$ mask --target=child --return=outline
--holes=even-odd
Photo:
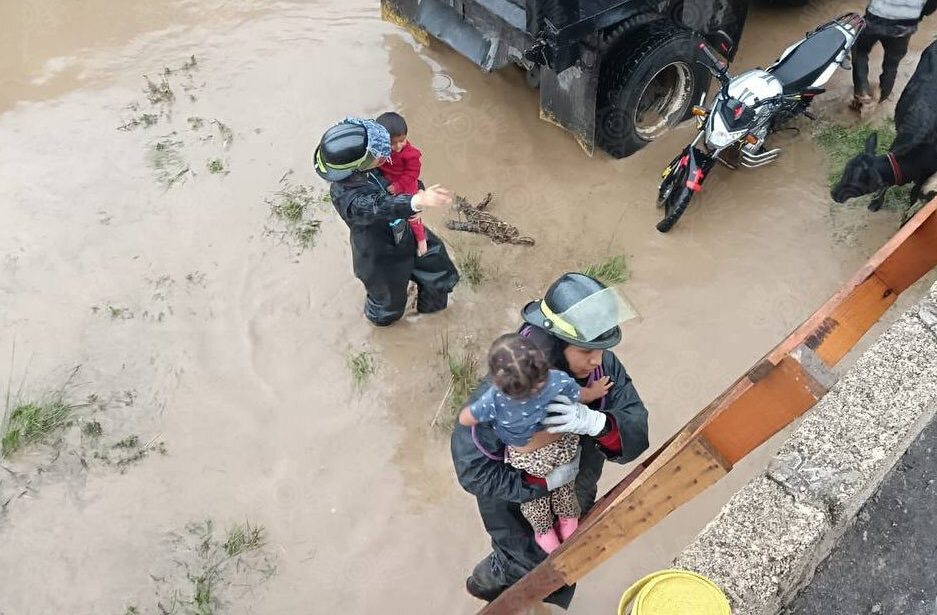
[[[408,130],[407,124],[402,116],[393,112],[387,112],[380,115],[376,121],[389,131],[391,139],[391,155],[390,160],[380,165],[379,169],[389,183],[387,190],[393,195],[402,194],[414,194],[419,191],[418,182],[421,170],[421,152],[410,143],[407,138]],[[427,243],[425,229],[421,219],[417,214],[407,219],[417,243],[417,256],[424,256],[427,251]]]
[[[505,461],[515,467],[542,478],[556,467],[573,460],[578,450],[578,436],[571,434],[552,434],[543,430],[541,423],[547,412],[546,407],[556,396],[565,395],[572,401],[590,402],[604,394],[592,387],[583,390],[564,372],[550,369],[545,354],[529,339],[517,334],[506,334],[495,340],[488,354],[488,363],[492,386],[474,402],[460,411],[459,420],[462,425],[470,426],[483,422],[492,422],[495,433],[507,445]],[[572,481],[542,497],[521,504],[521,512],[534,529],[536,543],[547,553],[552,552],[576,530],[581,512]],[[555,514],[558,520],[554,529]]]

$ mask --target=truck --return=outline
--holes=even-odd
[[[618,159],[631,155],[689,116],[709,88],[711,73],[697,61],[700,43],[705,42],[730,62],[734,57],[747,14],[748,0],[381,0],[383,18],[408,28],[420,40],[438,39],[488,72],[514,65],[525,71],[528,85],[539,90],[540,117],[571,132],[589,156],[597,146]]]

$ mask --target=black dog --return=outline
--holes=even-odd
[[[850,198],[872,193],[877,193],[868,208],[874,212],[882,206],[887,188],[914,182],[914,187],[911,194],[912,204],[920,198],[923,184],[931,176],[937,173],[937,40],[922,53],[917,67],[896,106],[896,137],[886,155],[876,156],[877,134],[872,134],[866,142],[864,152],[851,159],[846,165],[840,182],[831,189],[831,196],[835,202],[841,203]]]

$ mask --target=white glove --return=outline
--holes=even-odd
[[[596,436],[606,427],[607,418],[605,414],[591,409],[580,403],[573,403],[564,396],[558,396],[547,407],[548,414],[541,422],[550,433],[569,433],[581,435]]]
[[[574,480],[578,474],[581,454],[581,449],[577,448],[576,454],[573,460],[565,464],[557,466],[545,476],[548,491],[552,491]]]

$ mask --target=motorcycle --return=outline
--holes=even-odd
[[[820,26],[785,50],[774,64],[765,69],[756,68],[732,77],[728,71],[728,65],[703,41],[698,46],[703,55],[697,61],[705,65],[719,82],[720,87],[708,109],[704,107],[706,93],[690,111],[697,119],[698,136],[664,169],[658,195],[658,205],[664,208],[665,217],[657,224],[657,231],[668,232],[685,211],[717,162],[731,169],[738,167],[723,158],[722,153],[737,152],[737,163],[746,168],[757,168],[774,162],[780,154],[780,149],[765,149],[765,142],[769,136],[800,115],[816,120],[809,110],[815,97],[825,91],[824,87],[838,66],[842,66],[866,21],[857,13],[849,13]],[[720,47],[727,52],[735,42],[721,32]]]

